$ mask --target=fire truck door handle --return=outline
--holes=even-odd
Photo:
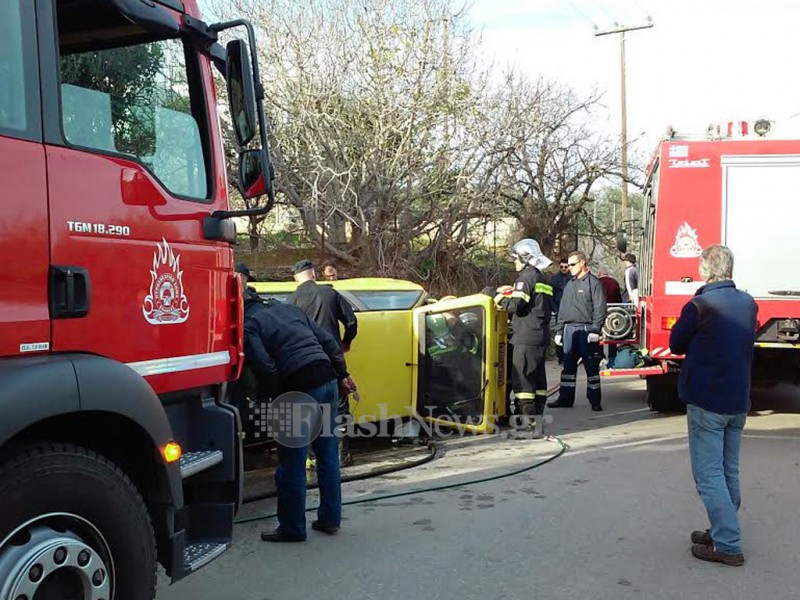
[[[88,315],[90,306],[90,280],[88,271],[84,268],[68,266],[52,266],[50,273],[50,297],[51,319],[81,318]]]

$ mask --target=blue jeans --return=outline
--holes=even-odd
[[[327,526],[339,526],[341,521],[341,485],[338,449],[338,440],[335,434],[338,403],[338,386],[335,380],[305,392],[320,404],[324,421],[321,434],[311,443],[316,456],[316,468],[320,497],[320,504],[317,514],[318,521]],[[306,494],[306,459],[308,447],[290,448],[278,445],[279,465],[275,473],[278,503],[278,520],[281,531],[289,536],[306,536],[305,506]]]
[[[687,407],[688,434],[692,471],[697,490],[706,508],[711,527],[710,533],[718,552],[736,554],[742,553],[740,527],[737,514],[741,503],[739,463],[742,434],[747,414],[727,415],[707,411],[690,403]]]

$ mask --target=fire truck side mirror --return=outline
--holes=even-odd
[[[248,150],[241,153],[239,159],[239,174],[238,187],[240,192],[244,198],[252,198],[260,196],[266,193],[267,189],[267,175],[269,167],[267,163],[267,159],[266,154],[262,148],[257,150]]]
[[[616,244],[617,250],[621,253],[627,253],[627,237],[625,231],[618,231],[616,235]]]
[[[231,41],[227,44],[226,79],[230,112],[238,144],[241,148],[251,141],[256,132],[256,99],[253,73],[246,43],[241,39]]]

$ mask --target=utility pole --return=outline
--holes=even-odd
[[[633,26],[629,27],[619,26],[609,30],[595,32],[596,37],[613,34],[620,34],[621,80],[621,109],[622,131],[621,173],[622,177],[621,200],[622,204],[621,211],[621,227],[624,227],[624,218],[627,212],[628,201],[627,184],[628,175],[627,144],[627,124],[626,101],[626,78],[625,55],[625,33],[630,31],[653,28],[652,20],[648,18],[648,23],[644,25]]]

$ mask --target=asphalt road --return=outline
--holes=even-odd
[[[705,513],[695,491],[689,467],[685,417],[655,415],[643,406],[643,382],[635,378],[611,383],[604,379],[604,413],[592,413],[585,402],[572,409],[553,410],[548,434],[560,436],[570,449],[551,463],[517,475],[483,483],[345,507],[342,532],[332,537],[309,530],[309,540],[300,544],[269,544],[259,541],[259,531],[276,526],[273,520],[238,525],[234,549],[199,573],[171,587],[162,579],[156,600],[290,600],[322,597],[370,599],[442,598],[477,599],[557,598],[561,600],[639,598],[650,600],[682,598],[785,599],[798,597],[800,554],[800,393],[795,387],[759,395],[754,407],[763,411],[748,419],[742,457],[743,505],[741,511],[746,566],[737,569],[698,561],[690,556],[689,532],[706,526]],[[551,440],[524,441],[485,437],[449,441],[442,458],[402,473],[344,485],[344,497],[350,499],[464,481],[514,471],[556,454],[560,446]],[[247,505],[240,516],[274,513],[274,500]]]

